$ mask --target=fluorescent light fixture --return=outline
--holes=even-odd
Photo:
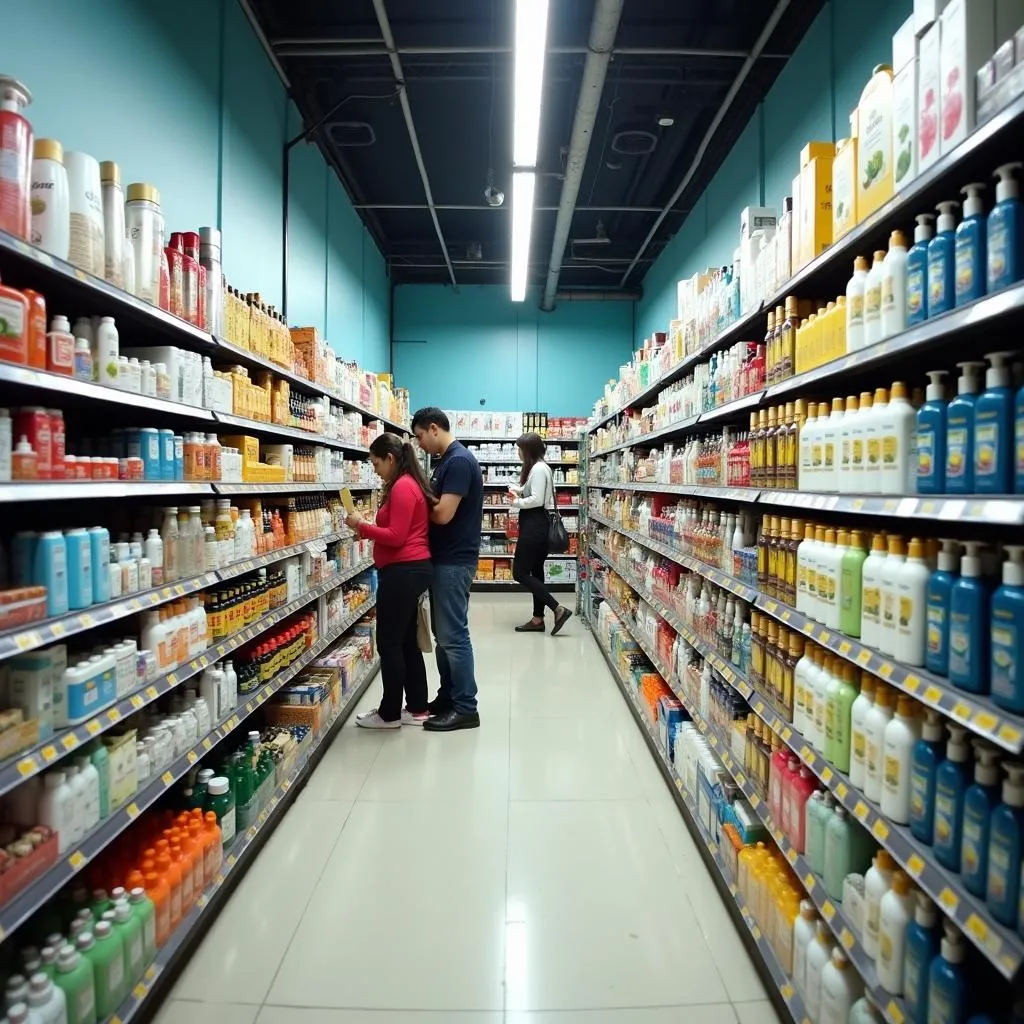
[[[518,168],[532,168],[536,167],[541,111],[549,0],[517,0],[516,7],[514,65],[513,167]]]
[[[512,228],[511,259],[511,301],[520,302],[525,300],[528,273],[536,175],[532,172],[514,172],[513,179],[511,214]]]

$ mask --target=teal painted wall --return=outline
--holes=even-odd
[[[402,285],[395,287],[392,355],[396,382],[410,389],[412,408],[432,404],[446,408],[473,409],[506,410],[541,410],[557,415],[588,415],[608,378],[618,375],[618,368],[630,358],[634,328],[634,303],[629,301],[560,302],[550,314],[539,310],[539,294],[528,294],[525,303],[511,303],[507,286],[460,286],[457,294],[452,288],[429,285]]]
[[[28,114],[38,137],[56,138],[68,149],[78,149],[120,163],[124,182],[146,181],[158,186],[169,230],[213,224],[223,229],[225,274],[244,291],[257,291],[280,309],[284,245],[281,232],[282,145],[299,130],[299,119],[236,0],[88,0],[36,0],[11,6],[3,18],[3,71],[23,80],[34,95]],[[377,372],[389,369],[389,288],[384,261],[337,180],[314,146],[301,144],[292,151],[290,197],[288,322],[317,326],[339,354]]]
[[[665,330],[676,313],[676,283],[700,270],[731,263],[739,239],[740,211],[747,205],[781,206],[782,198],[791,194],[792,180],[798,171],[799,151],[807,141],[842,138],[849,134],[848,119],[875,64],[892,62],[891,35],[912,12],[912,0],[829,0],[785,67],[680,229],[645,277],[637,315],[637,339],[642,339],[657,330]]]

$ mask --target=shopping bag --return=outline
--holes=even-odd
[[[428,598],[425,592],[419,599],[417,609],[417,640],[420,651],[424,653],[431,653],[433,649],[429,611],[427,603]]]
[[[557,510],[557,499],[552,479],[551,488],[551,497],[553,508],[548,511],[548,554],[561,554],[567,552],[569,547],[569,537],[562,518]]]

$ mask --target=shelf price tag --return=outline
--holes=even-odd
[[[955,912],[959,904],[959,899],[955,892],[947,886],[943,888],[939,895],[939,902],[948,912]]]
[[[51,743],[46,746],[40,752],[44,762],[48,764],[57,758],[58,752],[56,748]]]
[[[844,927],[840,934],[840,940],[842,944],[847,950],[852,949],[855,942],[855,938],[848,928]]]
[[[69,751],[75,748],[80,743],[77,737],[74,733],[70,733],[62,737],[61,743],[65,750],[65,751]]]
[[[872,832],[880,842],[884,842],[887,838],[889,834],[889,829],[885,822],[880,818],[876,819],[872,828]]]
[[[925,867],[925,863],[922,857],[915,852],[911,854],[907,861],[907,867],[910,874],[915,878],[919,878]]]
[[[175,780],[174,775],[168,770],[163,774],[161,778],[163,783],[166,787],[172,785]]]
[[[823,902],[821,909],[822,914],[827,921],[831,922],[835,915],[836,911],[834,905],[829,901],[827,900]]]
[[[100,732],[101,728],[101,723],[95,719],[91,719],[86,724],[85,728],[89,734],[94,736]]]
[[[76,850],[68,859],[69,866],[75,871],[79,870],[88,860],[80,850]]]
[[[17,770],[20,776],[26,777],[34,773],[37,769],[37,763],[34,757],[25,757],[17,763]]]
[[[862,801],[858,801],[854,808],[854,815],[862,822],[868,817],[869,810],[866,804]]]

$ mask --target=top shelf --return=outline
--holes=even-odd
[[[937,202],[956,197],[965,183],[973,181],[991,181],[994,168],[1003,162],[1000,153],[1019,153],[1019,140],[1024,121],[1024,96],[1020,96],[979,127],[957,147],[919,175],[888,202],[793,275],[777,293],[721,331],[711,342],[674,365],[664,374],[617,408],[593,421],[586,429],[591,433],[629,408],[641,405],[667,385],[681,379],[692,366],[707,359],[711,353],[741,340],[760,339],[765,333],[767,312],[784,303],[785,297],[805,291],[825,293],[829,282],[839,288],[851,272],[853,258],[884,247],[892,230],[912,227],[915,214],[933,211]],[[788,382],[769,388],[768,398],[774,398]],[[898,346],[894,347],[883,354],[897,354]]]
[[[409,429],[387,419],[292,371],[198,328],[184,320],[101,279],[93,276],[10,234],[0,231],[0,267],[4,281],[20,287],[34,287],[47,298],[48,309],[57,312],[59,303],[73,317],[81,315],[112,315],[122,325],[130,326],[136,339],[176,345],[209,356],[213,359],[237,362],[252,369],[270,370],[300,391],[317,396],[326,396],[346,409],[380,421],[390,430],[402,433]]]

